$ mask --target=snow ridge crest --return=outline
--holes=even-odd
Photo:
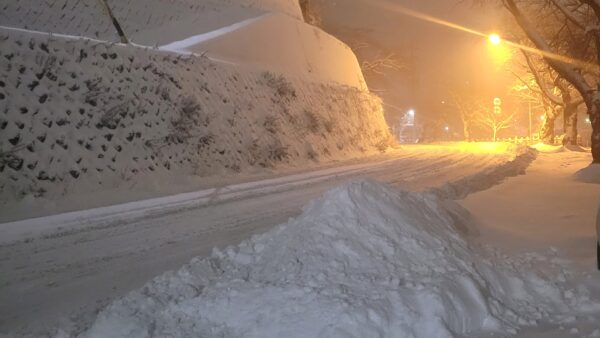
[[[566,309],[558,286],[538,277],[533,269],[520,273],[516,265],[535,263],[508,261],[495,252],[471,243],[467,218],[469,213],[453,201],[443,200],[433,194],[411,193],[372,181],[357,181],[332,190],[306,207],[300,216],[262,235],[254,237],[224,251],[214,250],[211,257],[194,260],[180,270],[160,276],[142,288],[115,302],[101,313],[83,337],[101,337],[109,333],[114,337],[186,336],[223,337],[449,337],[484,331],[513,332],[520,325],[532,324]]]

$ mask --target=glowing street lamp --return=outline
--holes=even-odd
[[[490,52],[492,59],[496,66],[500,67],[503,66],[512,58],[513,52],[509,46],[509,44],[504,42],[500,35],[494,33],[487,36],[488,44],[488,48]]]
[[[488,39],[491,44],[497,46],[501,44],[502,43],[502,39],[499,35],[494,33],[494,34],[489,35]]]

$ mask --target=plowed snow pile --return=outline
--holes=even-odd
[[[223,252],[215,250],[211,257],[195,260],[177,272],[163,275],[106,308],[83,336],[98,337],[445,337],[495,331],[514,333],[517,327],[534,324],[538,321],[563,322],[576,311],[581,313],[594,308],[584,289],[568,291],[567,278],[561,268],[546,262],[552,271],[537,271],[535,257],[513,260],[471,243],[466,225],[468,213],[454,202],[441,200],[431,194],[419,194],[402,191],[370,181],[349,184],[333,190],[307,206],[301,215],[263,235],[255,237]]]

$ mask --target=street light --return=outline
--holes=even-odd
[[[498,67],[504,66],[512,57],[513,53],[508,44],[504,43],[500,35],[494,33],[488,36],[488,48],[491,54],[492,60]]]
[[[494,33],[494,34],[489,35],[489,42],[493,45],[497,46],[501,44],[502,43],[502,39],[499,35]]]

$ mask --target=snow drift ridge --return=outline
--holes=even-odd
[[[531,262],[518,262],[531,265],[519,272],[512,262],[470,242],[467,228],[462,225],[468,214],[453,201],[443,201],[431,194],[418,194],[395,189],[372,181],[360,181],[334,189],[307,206],[301,216],[264,234],[222,251],[215,250],[210,258],[194,260],[177,272],[164,274],[142,288],[115,302],[101,313],[84,337],[148,337],[153,336],[256,337],[449,337],[484,331],[514,332],[515,328],[586,306],[586,298],[571,294],[567,307],[557,282],[545,282],[564,279],[538,278]]]

